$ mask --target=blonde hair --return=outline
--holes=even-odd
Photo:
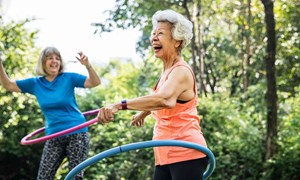
[[[62,73],[64,70],[64,65],[63,61],[61,57],[61,55],[58,49],[54,47],[46,47],[40,54],[36,68],[36,74],[39,75],[43,76],[47,75],[47,72],[45,70],[45,64],[48,56],[52,56],[50,55],[54,54],[58,56],[59,56],[61,62],[60,65],[59,73]]]
[[[168,22],[172,24],[172,35],[175,40],[181,40],[182,42],[180,49],[182,49],[187,46],[190,42],[193,36],[193,34],[192,30],[193,26],[192,22],[182,15],[172,10],[168,10],[161,10],[156,12],[152,17],[152,24],[154,28],[156,27],[159,22]]]

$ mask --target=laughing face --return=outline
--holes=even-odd
[[[155,56],[158,58],[163,59],[167,59],[167,58],[176,54],[177,54],[178,50],[178,46],[181,44],[172,37],[172,24],[168,22],[159,22],[155,28],[152,32],[151,39],[151,44],[154,51]]]
[[[44,69],[45,67],[45,73],[46,71],[47,75],[54,76],[58,75],[61,67],[61,60],[60,56],[57,55],[53,53],[54,54],[51,54],[46,57],[45,65]]]

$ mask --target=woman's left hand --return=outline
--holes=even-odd
[[[133,126],[142,127],[144,124],[144,118],[145,118],[143,114],[142,113],[138,113],[136,114],[132,117],[131,124]]]
[[[80,52],[77,54],[81,57],[76,57],[78,61],[79,60],[81,64],[86,66],[86,67],[90,66],[90,64],[88,58],[85,54],[82,53],[84,52]]]

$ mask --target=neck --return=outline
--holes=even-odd
[[[163,65],[164,71],[170,68],[175,64],[181,60],[182,59],[181,56],[173,56],[175,57],[171,57],[166,60],[163,61]]]
[[[57,76],[58,75],[46,75],[45,78],[50,82],[54,80]]]

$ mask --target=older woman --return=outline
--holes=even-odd
[[[2,64],[2,60],[0,56],[0,82],[7,91],[16,92],[28,93],[36,96],[37,100],[46,119],[46,134],[49,135],[67,129],[85,122],[85,118],[80,111],[77,105],[74,92],[74,87],[91,88],[96,86],[101,83],[100,79],[89,62],[88,57],[84,54],[82,52],[78,53],[80,63],[86,67],[89,74],[89,77],[80,74],[64,72],[64,64],[60,53],[56,47],[47,47],[40,54],[36,68],[36,73],[41,76],[14,81],[9,79]],[[45,143],[37,177],[38,180],[50,180],[54,179],[57,170],[65,157],[68,157],[69,167],[70,170],[88,157],[89,143],[88,128],[83,128],[61,137],[49,140]],[[74,178],[77,179],[83,179],[83,170]]]
[[[151,42],[155,56],[163,61],[163,69],[159,80],[154,88],[154,93],[144,96],[132,99],[123,100],[120,102],[101,108],[97,117],[100,122],[107,123],[113,120],[113,115],[120,110],[137,110],[141,112],[133,116],[131,124],[139,127],[143,125],[145,117],[151,114],[156,121],[154,132],[153,140],[182,140],[196,143],[201,145],[206,146],[206,142],[201,131],[200,124],[200,120],[197,114],[197,90],[195,81],[195,77],[192,70],[184,60],[181,54],[182,49],[189,43],[192,36],[192,23],[183,16],[171,10],[157,11],[152,17],[153,29],[151,38]],[[205,154],[195,150],[181,147],[156,147],[154,150],[156,166],[154,176],[154,180],[177,180],[188,179],[193,180],[198,179],[202,179],[203,173],[206,168],[208,161]]]

